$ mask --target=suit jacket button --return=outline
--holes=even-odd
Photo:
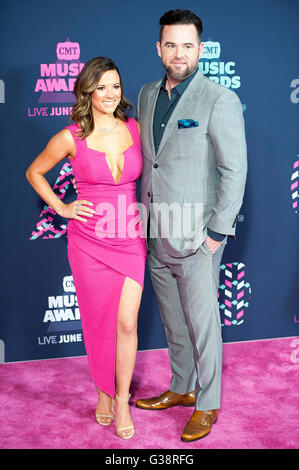
[[[153,165],[154,168],[158,168],[158,164],[156,163],[154,164]]]
[[[150,197],[151,195],[150,191],[149,193],[148,191],[147,196]]]

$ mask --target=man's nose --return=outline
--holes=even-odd
[[[183,47],[181,46],[177,46],[176,50],[176,54],[178,58],[179,58],[183,57]]]

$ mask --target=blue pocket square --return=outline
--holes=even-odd
[[[178,123],[178,128],[180,129],[185,128],[198,127],[198,122],[193,120],[194,119],[182,119],[177,121]]]

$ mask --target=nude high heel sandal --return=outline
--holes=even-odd
[[[133,437],[135,432],[133,423],[132,425],[124,427],[118,428],[116,428],[116,432],[119,437],[123,439],[129,439]],[[127,399],[122,399],[118,397],[116,393],[115,392],[116,399],[120,402],[128,402],[131,396],[131,394],[128,395]],[[123,436],[123,435],[119,434],[123,432],[124,431],[132,431],[128,434]]]
[[[115,416],[114,407],[114,399],[112,399],[112,406],[113,414],[104,414],[96,413],[96,419],[98,423],[99,424],[103,426],[107,426],[112,424],[114,420]],[[109,421],[103,421],[103,419],[106,419],[109,418]]]

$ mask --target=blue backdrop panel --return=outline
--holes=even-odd
[[[299,318],[297,305],[298,277],[297,241],[298,237],[298,144],[297,133],[299,89],[297,53],[299,3],[292,0],[278,1],[255,0],[199,2],[186,0],[181,4],[175,1],[147,2],[115,0],[112,4],[98,0],[63,2],[53,0],[48,6],[34,0],[26,2],[11,1],[1,2],[0,31],[2,50],[0,61],[1,183],[1,276],[0,361],[15,361],[70,356],[85,354],[79,310],[66,251],[67,220],[56,215],[34,192],[25,178],[26,169],[55,133],[67,125],[73,100],[72,87],[79,70],[88,59],[98,56],[109,56],[118,64],[124,83],[126,95],[136,105],[138,91],[143,84],[159,79],[164,74],[155,46],[159,34],[158,20],[166,10],[184,7],[192,10],[202,18],[204,26],[203,39],[207,46],[199,66],[209,78],[235,90],[243,105],[247,136],[249,168],[245,199],[239,217],[236,241],[230,240],[224,254],[220,280],[219,297],[224,341],[240,341],[297,335]],[[151,349],[167,347],[164,332],[148,272],[146,271],[145,285],[139,319],[139,349]],[[57,193],[68,203],[77,196],[70,183],[71,166],[64,160],[47,175],[48,180]]]

